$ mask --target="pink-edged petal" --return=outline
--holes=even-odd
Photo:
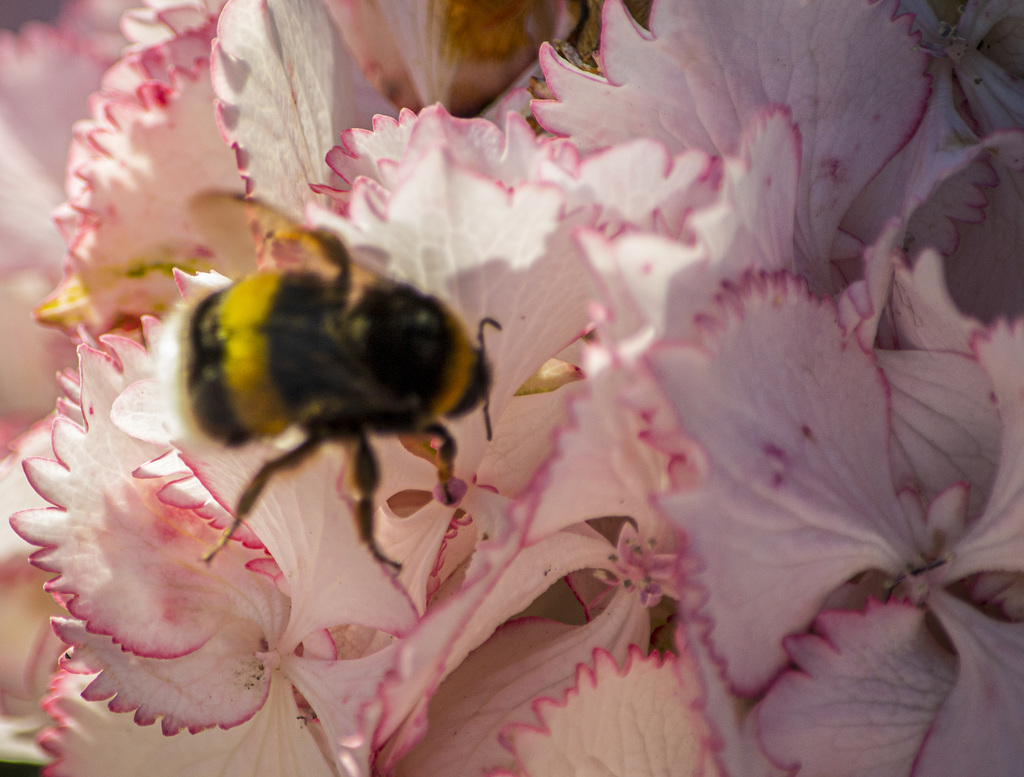
[[[988,182],[987,164],[970,164],[984,154],[984,145],[959,114],[953,96],[950,61],[932,58],[929,69],[933,86],[924,116],[912,138],[864,188],[844,217],[842,228],[865,241],[871,241],[888,219],[897,216],[907,220],[914,213],[914,219],[907,225],[906,246],[916,248],[935,246],[948,255],[956,248],[958,238],[956,222],[978,221],[986,200],[979,189]]]
[[[522,523],[517,521],[500,533],[490,532],[491,541],[480,541],[466,571],[436,594],[432,606],[418,626],[402,643],[400,660],[396,664],[400,669],[384,689],[384,716],[378,729],[378,737],[391,735],[403,719],[407,719],[390,744],[393,758],[398,759],[421,738],[426,727],[426,704],[438,683],[459,666],[469,653],[485,641],[499,625],[520,611],[562,577],[576,570],[607,567],[610,545],[588,527],[576,532],[562,532],[528,547],[523,547]],[[474,518],[482,518],[483,509],[477,508],[473,511]]]
[[[693,333],[695,314],[715,295],[722,280],[750,268],[776,270],[794,268],[792,244],[795,193],[799,168],[799,135],[784,110],[765,111],[747,130],[739,156],[723,160],[720,173],[709,157],[704,175],[692,180],[689,191],[678,197],[685,219],[685,242],[663,239],[657,235],[631,232],[612,240],[584,231],[577,236],[593,271],[598,294],[608,311],[601,332],[617,340],[652,326],[656,335],[664,337],[690,337]],[[676,167],[693,167],[704,156],[695,152],[676,159]]]
[[[903,264],[903,254],[899,244],[903,231],[903,223],[894,217],[887,223],[877,241],[859,253],[856,261],[862,265],[862,277],[852,283],[844,290],[836,302],[839,314],[838,323],[845,331],[855,332],[862,348],[867,351],[878,345],[888,344],[895,337],[891,332],[892,326],[887,309],[892,292],[895,269]]]
[[[944,255],[949,255],[956,251],[960,238],[960,225],[980,223],[984,218],[984,209],[988,202],[986,189],[998,184],[998,177],[987,154],[979,154],[975,161],[950,174],[934,188],[930,197],[914,210],[907,225],[906,248],[912,252],[923,247],[933,247]],[[875,207],[880,215],[885,211],[876,201]]]
[[[969,526],[966,536],[958,544],[949,575],[964,577],[974,572],[990,570],[1024,571],[1024,526],[1021,521],[1024,508],[1024,473],[1017,464],[1024,454],[1024,325],[1000,323],[976,339],[975,346],[979,362],[991,380],[993,388],[991,399],[995,404],[1002,422],[1001,446],[998,469],[985,512]]]
[[[398,517],[386,504],[375,515],[375,537],[388,558],[401,559],[402,567],[398,578],[419,613],[425,611],[428,599],[432,592],[432,579],[438,571],[439,555],[447,534],[451,529],[453,509],[432,499],[411,515]]]
[[[213,576],[201,558],[218,534],[187,505],[176,507],[160,499],[159,493],[166,484],[181,478],[181,468],[171,465],[163,475],[137,473],[139,467],[164,452],[160,448],[125,435],[110,423],[111,409],[119,392],[152,370],[145,350],[134,342],[118,338],[104,338],[118,359],[84,347],[81,354],[82,404],[88,427],[85,431],[64,417],[53,424],[53,450],[59,461],[35,458],[25,464],[32,485],[50,502],[62,508],[20,512],[12,523],[23,537],[44,548],[32,558],[39,567],[58,573],[47,589],[67,605],[72,614],[89,622],[90,632],[114,636],[122,648],[143,656],[182,656],[206,643],[227,623],[246,617],[261,625],[268,634],[276,634],[285,615],[281,598],[270,582],[245,570],[246,553],[229,554]]]
[[[54,628],[64,641],[77,646],[65,666],[72,671],[83,674],[99,673],[84,692],[84,697],[92,701],[109,699],[109,708],[116,712],[135,712],[135,722],[148,726],[159,719],[164,733],[169,735],[186,728],[193,732],[216,726],[230,728],[248,720],[263,706],[270,686],[271,674],[255,652],[259,650],[262,635],[257,623],[241,619],[232,621],[201,646],[186,655],[167,660],[160,657],[142,657],[126,652],[110,638],[88,633],[83,622],[69,619],[54,619]]]
[[[652,139],[641,138],[592,153],[567,169],[557,164],[541,167],[540,179],[558,184],[565,190],[567,210],[597,205],[600,209],[596,224],[607,234],[615,234],[626,228],[657,231],[675,237],[682,234],[685,219],[693,209],[706,205],[712,199],[718,179],[715,159],[698,150],[673,156],[665,145]]]
[[[397,775],[441,775],[449,773],[452,763],[459,763],[463,774],[483,774],[495,767],[513,768],[515,763],[499,739],[500,730],[514,722],[533,723],[532,702],[537,697],[558,697],[573,683],[577,665],[589,659],[595,649],[607,650],[618,664],[625,661],[630,644],[647,644],[650,626],[647,610],[637,606],[635,597],[617,595],[602,614],[584,626],[575,627],[539,619],[520,619],[501,626],[489,640],[478,648],[443,682],[430,702],[428,736],[398,763]]]
[[[38,565],[60,574],[47,585],[50,592],[64,600],[73,614],[88,621],[93,632],[114,635],[126,651],[165,658],[186,654],[204,644],[226,623],[245,616],[263,624],[270,632],[282,618],[280,598],[267,583],[244,570],[245,557],[233,556],[212,576],[201,558],[218,534],[189,510],[158,505],[160,481],[147,480],[134,482],[115,471],[97,471],[91,476],[107,483],[91,500],[82,492],[65,511],[41,510],[18,513],[15,528],[37,544],[51,545],[33,558]],[[45,482],[49,475],[39,462],[30,472],[35,482]],[[85,474],[73,468],[75,476]]]
[[[1024,745],[1017,733],[1024,724],[1024,624],[1002,622],[990,618],[968,604],[940,590],[933,595],[930,604],[956,649],[958,660],[956,682],[936,715],[916,764],[917,774],[944,777],[974,773],[1003,777],[1017,774],[1024,755]]]
[[[578,166],[578,152],[567,142],[538,137],[523,117],[511,113],[504,117],[504,131],[496,124],[483,118],[454,118],[442,105],[432,105],[415,114],[404,109],[397,120],[384,116],[374,116],[372,132],[361,129],[346,130],[341,137],[342,143],[329,151],[327,162],[336,173],[351,186],[362,175],[390,189],[401,183],[403,168],[440,147],[446,149],[458,164],[485,177],[496,179],[509,186],[515,186],[545,173],[545,164],[552,160],[559,164],[554,173],[561,172],[563,166]]]
[[[694,328],[694,314],[713,297],[723,277],[709,266],[699,246],[685,244],[656,234],[628,233],[611,240],[596,232],[583,230],[576,235],[593,278],[597,296],[605,310],[601,329],[609,338],[620,342],[635,335],[643,339],[661,335],[687,336]]]
[[[593,666],[580,665],[575,687],[558,700],[544,700],[537,705],[540,728],[520,726],[505,734],[524,774],[534,777],[552,777],[569,773],[584,763],[595,773],[626,774],[648,777],[659,775],[713,775],[718,773],[710,759],[712,739],[698,707],[701,693],[698,678],[691,672],[677,672],[677,659],[670,654],[663,659],[655,655],[645,657],[634,647],[622,667],[606,651],[595,651]]]
[[[736,270],[751,266],[766,270],[793,269],[794,216],[798,202],[798,188],[800,184],[802,135],[788,110],[772,107],[756,113],[744,128],[736,156],[724,160],[722,193],[714,205],[695,214],[689,224],[714,264]]]
[[[472,516],[455,519],[453,509],[434,499],[429,492],[408,490],[395,495],[399,500],[403,494],[425,503],[411,514],[401,511],[397,515],[386,502],[374,517],[374,534],[384,554],[390,558],[401,559],[401,569],[397,579],[421,614],[426,609],[428,600],[437,588],[439,568],[446,563],[459,563],[464,559],[452,559],[446,551],[450,540],[462,531],[463,523],[472,523]],[[436,481],[436,473],[432,470],[424,482]],[[471,548],[476,536],[475,526],[471,532],[473,539],[465,539]]]
[[[935,715],[952,688],[956,677],[956,659],[937,644],[927,628],[924,611],[901,604],[882,605],[870,603],[867,612],[831,612],[822,614],[815,622],[815,634],[789,638],[785,645],[799,671],[788,671],[773,686],[756,711],[762,744],[774,761],[791,770],[798,766],[801,777],[861,777],[902,774],[938,775],[937,771],[915,770],[915,761]]]
[[[158,727],[138,727],[130,715],[112,713],[104,704],[82,700],[80,691],[89,678],[62,672],[55,678],[53,692],[46,702],[46,708],[56,722],[55,728],[45,733],[42,744],[54,758],[47,771],[55,777],[78,777],[91,774],[149,774],[155,777],[207,777],[212,774],[228,777],[275,777],[282,774],[300,774],[312,777],[331,777],[337,774],[331,761],[325,757],[313,727],[296,703],[291,689],[286,682],[272,681],[264,708],[246,723],[226,731],[219,729],[165,736]]]
[[[597,378],[603,385],[593,386],[604,395],[577,398],[570,406],[571,423],[557,435],[556,458],[546,467],[541,480],[528,536],[535,540],[582,521],[609,515],[619,515],[642,519],[650,514],[649,495],[659,489],[667,469],[667,462],[642,441],[640,420],[620,406],[615,407],[614,382]]]
[[[898,489],[908,488],[921,493],[925,502],[954,482],[965,482],[971,485],[971,514],[977,514],[987,501],[1000,455],[1001,421],[991,398],[992,385],[986,373],[975,360],[963,354],[920,351],[878,351],[877,356],[891,390],[893,436],[892,460]]]
[[[601,55],[604,77],[582,73],[558,58],[551,47],[542,48],[541,58],[548,84],[559,102],[534,102],[534,111],[545,128],[569,136],[587,150],[641,134],[657,137],[673,149],[696,147],[712,152],[734,153],[744,124],[759,110],[773,103],[789,106],[804,138],[797,212],[796,246],[800,262],[817,290],[832,286],[826,262],[841,216],[862,188],[906,141],[922,117],[929,86],[924,74],[926,56],[914,50],[907,17],[894,19],[895,3],[757,4],[710,1],[690,4],[656,3],[652,9],[649,32],[640,28],[619,1],[605,3]],[[762,35],[768,17],[776,34]]]
[[[665,595],[674,595],[674,586],[676,539],[674,533],[651,503],[652,496],[666,490],[676,469],[686,468],[688,462],[683,448],[666,451],[657,448],[659,423],[672,424],[671,414],[650,375],[637,369],[623,369],[609,349],[595,344],[586,348],[584,362],[588,377],[569,403],[569,422],[556,431],[555,455],[537,473],[532,484],[532,513],[528,535],[531,542],[586,520],[611,516],[629,519],[632,523],[621,526],[617,545],[614,572],[622,585],[639,585],[638,591],[659,595],[654,588],[667,582]],[[654,558],[671,569],[653,569]]]
[[[393,170],[396,164],[403,156],[412,132],[430,112],[438,112],[442,110],[439,106],[424,109],[419,115],[407,109],[403,109],[396,118],[386,115],[373,116],[372,129],[353,128],[341,132],[341,143],[331,148],[326,156],[326,162],[333,172],[351,188],[358,177],[366,177],[384,184],[389,170]]]
[[[149,0],[146,7],[128,9],[122,18],[121,27],[125,35],[132,43],[150,46],[160,43],[173,37],[204,26],[215,20],[226,0]]]
[[[31,546],[13,531],[7,518],[19,511],[46,506],[46,502],[32,487],[24,473],[23,462],[27,459],[53,456],[51,439],[53,418],[52,415],[39,422],[13,443],[11,454],[0,463],[0,517],[0,564],[13,560],[20,561],[26,559]]]
[[[514,526],[500,536],[500,542],[480,542],[470,565],[460,577],[461,584],[454,594],[435,596],[433,608],[420,622],[415,631],[402,641],[396,670],[382,689],[383,712],[375,735],[379,741],[391,738],[392,758],[398,759],[422,738],[427,727],[426,714],[428,698],[443,678],[457,667],[473,649],[484,642],[491,632],[512,613],[494,623],[482,623],[478,629],[474,618],[509,566],[522,549],[523,533],[521,526]],[[471,644],[456,651],[456,644],[467,635]]]
[[[810,298],[804,284],[791,275],[751,276],[725,301],[723,311],[703,322],[703,344],[665,344],[650,354],[651,367],[677,414],[683,431],[701,447],[703,477],[697,488],[660,499],[661,508],[689,538],[690,548],[703,564],[696,581],[707,592],[716,648],[728,659],[729,675],[741,692],[754,692],[785,662],[780,639],[807,625],[831,591],[854,574],[872,566],[897,572],[915,554],[911,526],[895,493],[888,461],[889,431],[887,389],[870,356],[837,327],[833,305]]]
[[[231,0],[221,14],[213,60],[213,81],[219,103],[219,119],[227,142],[237,151],[239,169],[246,178],[248,193],[299,219],[305,203],[313,198],[309,183],[338,184],[323,160],[342,130],[353,126],[369,126],[370,115],[357,102],[356,81],[360,76],[344,48],[322,2],[311,0],[288,2],[253,0]]]
[[[94,121],[79,123],[69,165],[69,205],[74,209],[65,277],[58,289],[40,306],[39,314],[45,321],[71,327],[83,322],[100,331],[148,313],[162,312],[180,300],[171,272],[172,267],[206,268],[221,260],[214,258],[190,220],[187,203],[193,195],[210,189],[237,190],[241,187],[233,155],[223,142],[214,117],[208,63],[200,58],[183,67],[175,64],[179,46],[190,54],[197,48],[193,37],[169,42],[151,74],[143,51],[119,72],[131,75],[131,95],[113,91],[99,93],[93,100]],[[246,269],[218,263],[228,274]],[[158,71],[171,63],[167,76]]]
[[[927,250],[919,254],[912,269],[901,263],[896,268],[891,306],[896,344],[902,348],[910,348],[952,351],[970,354],[973,335],[982,328],[980,322],[959,312],[946,287],[942,257],[936,251]]]
[[[278,475],[269,483],[246,523],[271,554],[282,574],[279,584],[290,598],[290,613],[286,627],[276,638],[275,648],[289,654],[308,634],[321,629],[339,625],[357,624],[400,635],[415,623],[415,611],[404,591],[392,581],[390,572],[375,559],[359,539],[350,504],[338,491],[337,482],[346,465],[340,451],[327,448],[295,471]],[[233,505],[247,482],[247,469],[240,468],[236,456],[221,454],[188,458],[199,478],[224,505]],[[217,569],[221,560],[215,558],[211,568]]]
[[[692,668],[703,688],[703,712],[715,737],[715,760],[724,774],[748,777],[782,777],[783,771],[773,766],[761,748],[754,728],[756,720],[748,705],[742,704],[730,690],[728,678],[724,674],[721,660],[714,656],[707,641],[707,623],[699,617],[688,617],[681,622],[676,632],[676,644],[686,646],[687,653],[692,657]]]
[[[1014,247],[1024,239],[1024,172],[1012,170],[993,160],[999,178],[998,185],[985,191],[988,200],[984,220],[979,223],[964,224],[960,228],[960,240],[957,250],[946,260],[946,277],[951,295],[961,309],[984,320],[991,320],[999,316],[1016,316],[1024,312],[1024,273]]]

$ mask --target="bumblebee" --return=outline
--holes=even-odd
[[[259,247],[335,268],[335,276],[303,270],[261,271],[210,294],[185,311],[169,335],[174,341],[171,372],[186,424],[211,439],[232,447],[276,436],[293,427],[301,431],[301,443],[262,465],[240,496],[232,524],[204,559],[210,561],[239,527],[274,474],[300,465],[325,443],[338,440],[348,446],[347,480],[360,536],[377,559],[397,568],[378,548],[373,533],[373,496],[379,481],[378,466],[368,438],[371,433],[428,435],[440,441],[436,455],[439,486],[446,504],[455,503],[451,486],[457,444],[440,419],[457,417],[483,406],[487,438],[492,437],[487,400],[492,375],[484,352],[484,327],[501,325],[487,317],[480,322],[474,341],[458,316],[441,301],[407,284],[362,276],[339,239],[324,231],[305,230],[263,204],[226,195],[203,195],[192,207],[203,210],[223,210],[228,203],[243,206]]]

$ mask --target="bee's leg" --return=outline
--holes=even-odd
[[[300,445],[277,458],[267,461],[254,476],[239,498],[235,511],[233,523],[222,535],[218,542],[202,559],[208,563],[224,547],[255,505],[261,493],[273,475],[280,471],[296,467],[317,450],[324,440],[318,436],[309,436]]]
[[[374,533],[373,516],[373,500],[379,481],[379,472],[375,457],[365,434],[361,431],[348,446],[348,461],[346,475],[348,489],[354,500],[357,524],[361,540],[368,546],[375,558],[396,570],[400,569],[401,565],[386,557],[377,545]]]
[[[424,432],[440,440],[440,445],[437,450],[437,458],[436,463],[440,490],[443,497],[442,502],[447,505],[455,505],[465,493],[457,494],[453,488],[454,463],[456,455],[456,444],[446,427],[439,423],[434,423],[425,428]]]

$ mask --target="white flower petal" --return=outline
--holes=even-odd
[[[575,689],[566,694],[564,701],[538,705],[542,728],[519,727],[509,734],[510,745],[528,777],[553,777],[565,775],[616,774],[643,777],[675,777],[718,773],[711,759],[711,735],[697,709],[700,692],[699,682],[686,663],[669,657],[663,661],[655,655],[644,658],[634,647],[621,669],[607,652],[596,651],[593,668],[581,665]]]

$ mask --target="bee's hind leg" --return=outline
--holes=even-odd
[[[227,543],[251,511],[268,482],[277,472],[290,469],[299,465],[319,448],[323,441],[319,436],[309,436],[300,445],[277,458],[267,461],[254,476],[240,496],[236,507],[232,524],[222,535],[217,543],[202,559],[208,564]]]
[[[379,472],[376,459],[365,433],[361,431],[348,446],[348,460],[346,473],[347,487],[355,502],[355,515],[361,540],[367,545],[376,559],[397,571],[401,569],[401,565],[385,556],[377,544],[374,533],[373,508],[373,500],[379,481]]]

